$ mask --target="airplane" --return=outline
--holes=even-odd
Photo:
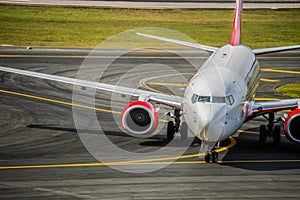
[[[218,159],[218,153],[214,150],[219,147],[220,142],[226,139],[237,132],[240,127],[246,122],[262,115],[268,115],[268,121],[267,125],[261,125],[259,132],[259,142],[265,145],[267,137],[272,137],[274,143],[279,144],[281,141],[281,129],[279,125],[276,125],[275,113],[286,109],[289,113],[282,117],[284,121],[284,131],[286,138],[293,142],[300,143],[300,99],[291,99],[275,101],[269,101],[255,102],[254,99],[260,80],[260,67],[256,56],[269,53],[278,52],[296,49],[300,49],[300,45],[258,49],[251,49],[247,46],[241,44],[241,35],[243,0],[236,0],[231,38],[229,44],[219,48],[140,33],[135,33],[140,36],[172,43],[210,52],[210,56],[191,79],[188,83],[183,97],[174,96],[137,89],[84,80],[4,67],[0,66],[1,71],[13,73],[49,80],[61,82],[106,91],[138,97],[138,100],[133,101],[126,105],[121,114],[121,123],[122,127],[125,132],[140,135],[152,134],[156,129],[159,121],[157,110],[152,102],[169,106],[171,110],[170,114],[174,119],[167,122],[167,137],[170,141],[174,138],[174,134],[179,132],[182,138],[186,140],[188,129],[201,140],[200,152],[207,163],[216,163]]]

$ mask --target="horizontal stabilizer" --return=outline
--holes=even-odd
[[[150,38],[167,42],[184,46],[193,48],[207,51],[212,53],[219,49],[218,48],[204,45],[199,45],[201,44],[187,42],[178,40],[170,39],[162,37],[156,36],[140,33],[136,33],[137,35]]]
[[[294,46],[289,46],[277,47],[271,48],[257,49],[253,50],[253,52],[255,55],[259,55],[263,54],[272,53],[278,52],[291,50],[300,49],[300,45],[296,45]]]

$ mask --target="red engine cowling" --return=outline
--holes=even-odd
[[[156,129],[158,125],[159,120],[157,111],[156,111],[154,106],[151,103],[143,101],[134,101],[130,103],[123,109],[121,117],[121,124],[124,131],[138,135],[150,134],[154,132]]]
[[[284,132],[287,138],[291,141],[300,143],[300,109],[295,109],[297,110],[292,111],[285,120],[284,127]]]

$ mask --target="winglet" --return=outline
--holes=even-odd
[[[231,38],[230,43],[230,45],[235,46],[237,46],[241,44],[241,22],[242,18],[243,2],[242,0],[236,0],[236,4],[234,16],[234,21],[233,25]]]

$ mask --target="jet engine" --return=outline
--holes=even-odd
[[[286,117],[284,124],[284,132],[287,138],[292,141],[300,143],[300,109],[297,109],[293,111]]]
[[[123,109],[121,117],[121,123],[122,127],[125,132],[134,134],[139,135],[151,134],[155,131],[158,125],[159,120],[157,111],[156,111],[154,106],[151,103],[143,101],[134,101],[130,103]]]

